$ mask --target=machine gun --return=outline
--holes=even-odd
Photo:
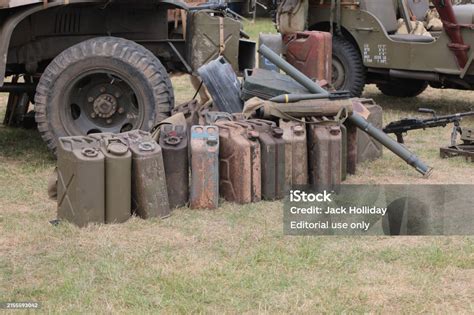
[[[425,108],[419,108],[418,112],[425,113],[431,113],[434,117],[427,119],[407,118],[397,121],[392,122],[385,127],[383,131],[388,134],[396,134],[398,143],[404,143],[403,134],[411,130],[425,129],[429,128],[444,127],[451,123],[454,124],[451,136],[451,145],[455,146],[458,133],[461,133],[460,123],[464,116],[474,116],[474,111],[453,114],[453,115],[438,116],[434,110]]]

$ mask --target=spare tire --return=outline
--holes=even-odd
[[[174,101],[172,85],[166,70],[156,56],[144,47],[128,40],[111,37],[99,37],[82,42],[65,50],[50,63],[43,74],[37,87],[35,99],[36,120],[42,137],[49,149],[55,152],[58,137],[84,135],[92,133],[109,132],[117,133],[134,129],[151,130],[156,123],[170,116]]]

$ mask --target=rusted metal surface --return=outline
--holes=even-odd
[[[308,163],[307,140],[306,128],[303,123],[285,120],[281,119],[279,123],[280,128],[283,130],[283,139],[285,142],[285,180],[287,188],[293,188],[299,186],[303,186],[308,184]]]
[[[357,135],[357,162],[360,163],[367,161],[372,161],[382,157],[383,153],[383,148],[382,144],[364,132],[358,130]],[[363,105],[367,108],[370,113],[367,118],[368,122],[372,123],[376,128],[383,129],[383,112],[382,107],[376,104],[373,100],[369,99],[366,100],[362,99],[361,101]]]
[[[225,121],[220,121],[215,124],[219,127],[220,141],[220,152],[219,156],[220,176],[220,193],[227,201],[236,202],[242,204],[253,202],[257,202],[261,200],[261,172],[260,145],[258,142],[258,132],[249,129],[233,122]]]
[[[191,130],[191,186],[190,205],[192,209],[215,209],[218,207],[219,193],[219,130],[217,126],[193,126]]]
[[[57,169],[58,167],[58,195],[57,199],[58,213],[58,219],[66,220],[80,227],[95,223],[99,224],[105,222],[105,158],[98,148],[97,142],[89,138],[83,137],[68,137],[59,139]]]
[[[336,123],[323,122],[315,118],[312,118],[308,130],[309,170],[309,180],[313,187],[318,190],[323,189],[331,189],[340,184],[342,175],[342,134],[340,126]]]
[[[440,154],[441,158],[448,158],[461,156],[465,157],[466,160],[474,163],[474,145],[471,145],[464,144],[460,145],[440,148]]]
[[[186,126],[176,125],[163,125],[161,130],[159,143],[162,149],[163,158],[166,177],[169,203],[171,209],[184,206],[188,203],[189,197],[189,172],[188,149],[188,139],[186,130]]]
[[[289,36],[285,36],[286,50],[285,56],[287,61],[311,79],[331,83],[332,77],[332,37],[331,33],[326,32],[308,31],[303,32],[298,32]]]
[[[357,127],[353,124],[352,124],[348,122],[345,123],[347,135],[347,173],[352,175],[356,174],[357,166],[357,153],[358,149],[357,142],[357,135],[358,131]]]
[[[117,135],[127,142],[130,148],[132,155],[132,210],[141,218],[146,219],[158,217],[165,218],[170,215],[170,209],[167,190],[165,172],[161,148],[156,141],[153,140],[150,133],[139,130],[135,130]]]
[[[284,198],[285,188],[285,141],[283,138],[283,130],[277,127],[275,123],[271,121],[258,119],[245,120],[245,123],[251,125],[259,134],[258,138],[261,146],[261,161],[262,199],[267,200],[275,200]]]

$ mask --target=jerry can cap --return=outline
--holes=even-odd
[[[273,128],[272,131],[273,136],[277,138],[281,138],[283,135],[283,131],[282,129],[277,127],[278,128]]]
[[[164,140],[166,144],[173,146],[175,146],[181,143],[181,138],[177,136],[170,136],[168,135]]]
[[[150,141],[145,141],[147,142],[141,142],[138,146],[139,150],[146,152],[150,152],[155,150],[155,145],[154,143]]]
[[[93,148],[83,148],[81,152],[83,156],[90,158],[94,158],[98,156],[98,154],[99,154],[97,150]]]
[[[128,148],[125,144],[118,142],[111,142],[107,147],[107,151],[112,154],[120,156],[124,155],[128,152]]]
[[[218,143],[218,139],[217,137],[213,135],[209,135],[208,139],[207,140],[207,144],[211,146],[217,145]]]

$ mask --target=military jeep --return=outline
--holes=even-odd
[[[401,18],[409,31],[411,25],[410,20],[422,21],[430,7],[429,0],[410,0],[406,1],[388,0],[364,0],[358,1],[322,0],[309,0],[309,4],[307,25],[310,30],[333,31],[333,83],[337,89],[349,90],[354,96],[360,96],[366,83],[374,83],[386,95],[402,97],[413,97],[423,92],[428,85],[437,88],[449,88],[469,90],[474,89],[474,68],[472,64],[474,57],[474,5],[469,4],[452,6],[450,1],[432,1],[440,15],[443,24],[441,30],[432,33],[428,36],[409,34],[396,34],[399,24],[397,20]]]
[[[184,2],[171,0],[73,0],[61,1],[29,0],[25,1],[0,1],[0,92],[10,93],[4,123],[8,125],[14,125],[31,113],[28,109],[30,102],[34,104],[34,113],[38,129],[51,151],[56,150],[57,137],[106,132],[122,132],[134,129],[150,130],[156,123],[169,116],[174,104],[174,95],[169,73],[196,73],[199,66],[222,54],[234,68],[238,68],[238,54],[241,23],[226,16],[225,10],[216,5],[209,5],[191,9]],[[178,14],[171,14],[176,9],[183,10]],[[176,16],[182,16],[179,24]]]

